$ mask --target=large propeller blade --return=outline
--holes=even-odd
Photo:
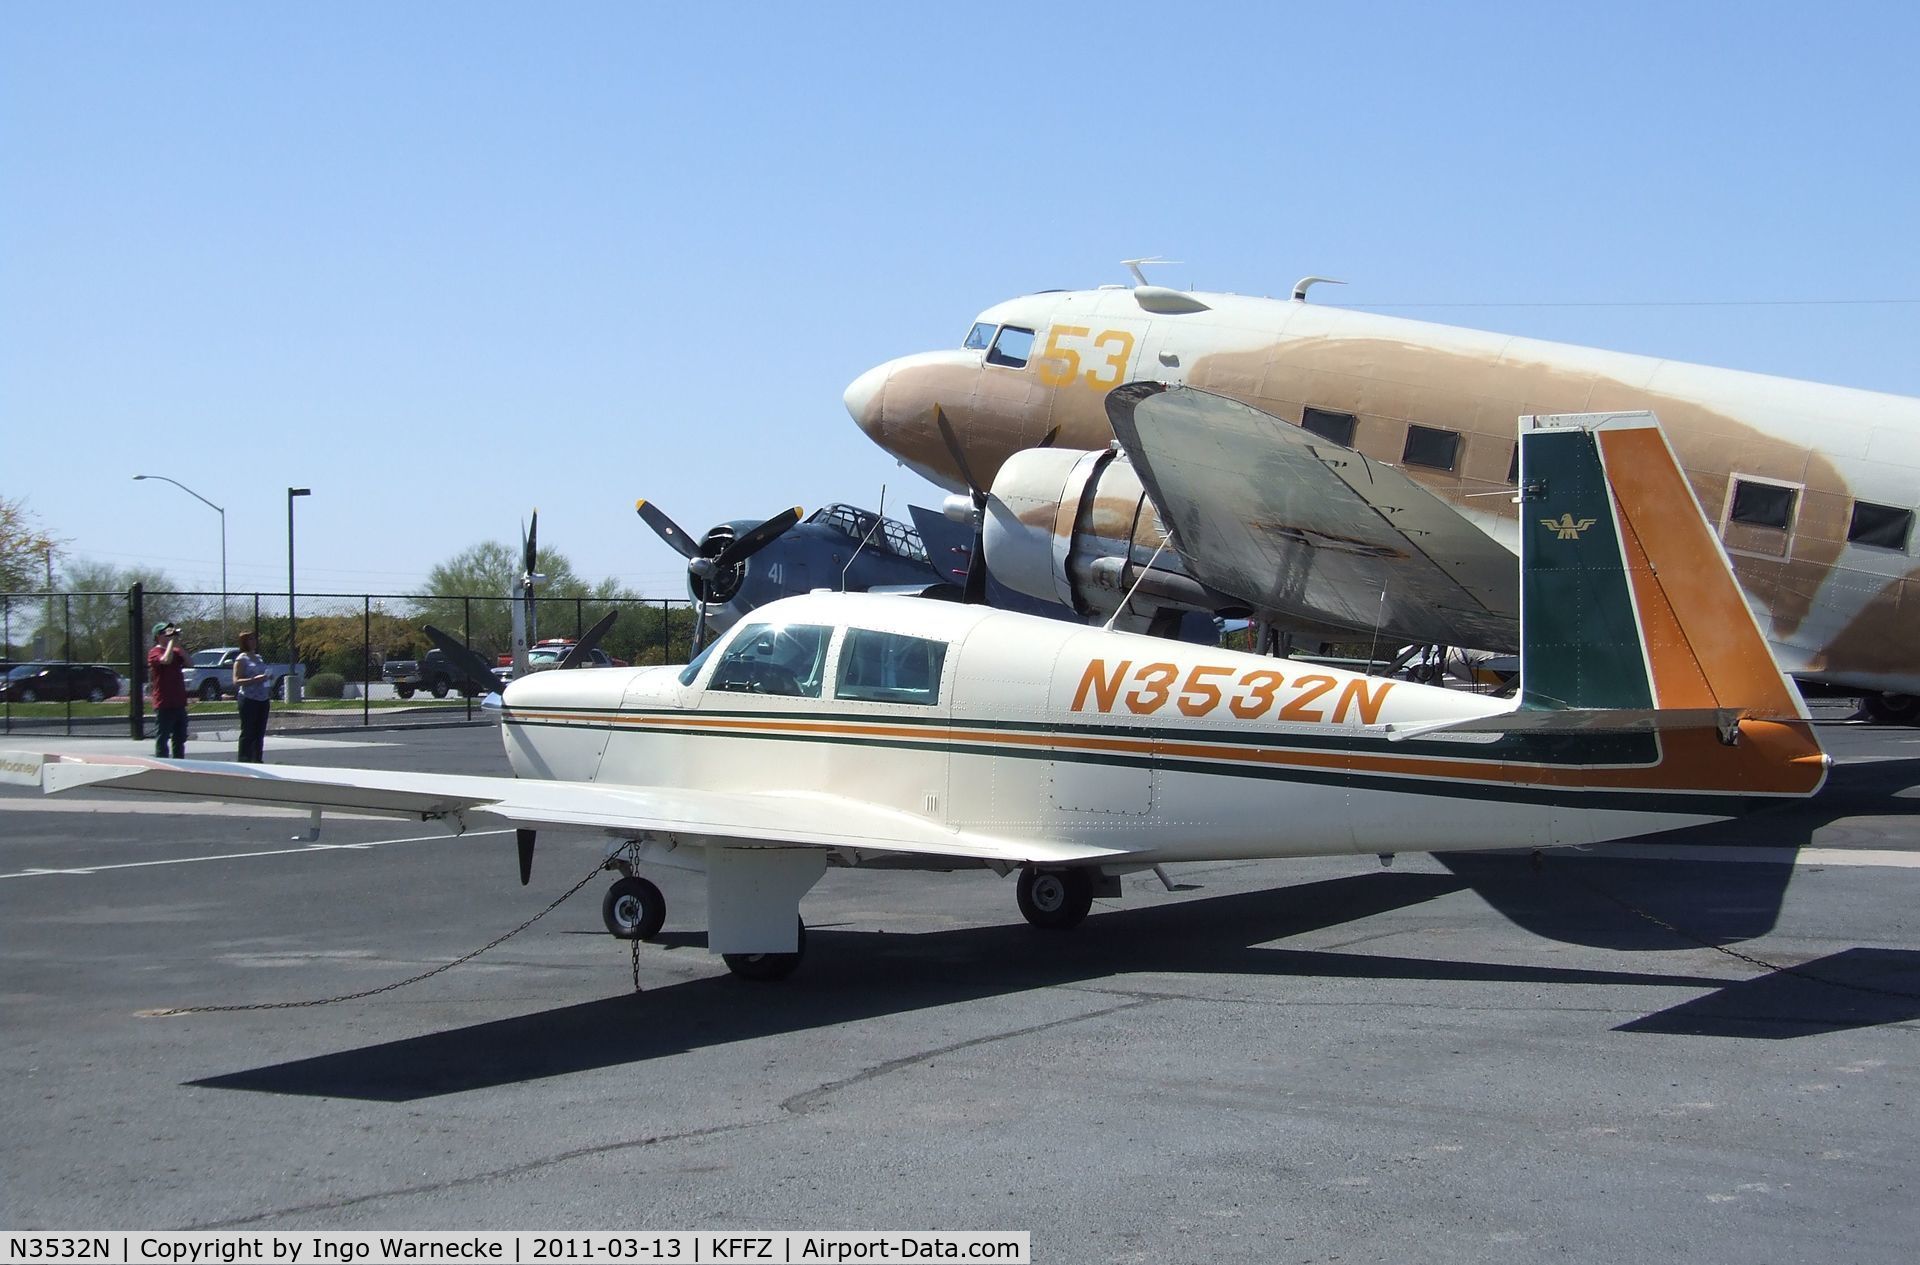
[[[491,664],[482,656],[451,635],[429,624],[424,626],[423,631],[449,662],[462,672],[469,680],[492,683],[491,688],[497,693],[498,683]]]
[[[537,584],[545,578],[536,571],[538,511],[536,507],[532,513],[530,527],[524,530],[522,536],[523,569],[521,577],[521,584],[527,644],[531,645],[537,640],[535,591]]]
[[[665,543],[684,558],[691,559],[699,554],[699,544],[689,536],[661,510],[645,499],[638,499],[635,506],[637,514]]]
[[[764,521],[728,544],[712,561],[712,570],[716,572],[724,571],[758,552],[794,526],[801,519],[802,507],[794,506]]]
[[[612,610],[603,615],[569,650],[556,666],[560,669],[580,668],[588,663],[591,652],[617,619],[618,611]]]
[[[945,445],[969,491],[973,504],[973,536],[967,570],[962,589],[962,601],[967,604],[985,603],[987,575],[984,544],[984,527],[988,496],[975,477],[958,437],[939,404],[933,407],[934,420]]]

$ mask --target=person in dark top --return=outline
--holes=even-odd
[[[263,747],[270,706],[272,678],[264,661],[258,653],[256,633],[249,631],[240,634],[238,640],[240,652],[233,665],[233,681],[239,706],[240,730],[237,755],[239,761],[259,763],[264,761]]]
[[[180,641],[180,629],[169,620],[155,624],[153,631],[154,643],[147,656],[152,698],[156,720],[156,755],[164,758],[170,754],[174,758],[184,758],[187,733],[188,696],[185,684],[185,670],[189,658]]]

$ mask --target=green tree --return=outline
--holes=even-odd
[[[46,588],[49,552],[57,554],[63,542],[53,537],[40,526],[38,520],[26,507],[25,498],[0,497],[0,593],[37,592]]]
[[[126,594],[137,581],[147,591],[143,620],[147,625],[165,618],[186,624],[201,617],[198,602],[173,595],[174,581],[158,568],[126,567],[85,559],[63,563],[56,580],[65,594],[55,605],[55,645],[66,640],[65,658],[123,664],[128,650],[128,616]],[[141,644],[148,639],[142,629]]]
[[[458,637],[466,633],[475,649],[488,656],[508,651],[511,645],[511,613],[507,595],[520,567],[520,551],[502,542],[488,541],[470,547],[432,569],[415,611],[420,618]],[[550,549],[540,549],[536,559],[536,570],[546,577],[535,592],[534,637],[571,636],[593,622],[607,607],[628,602],[637,596],[610,578],[590,585],[563,555]]]

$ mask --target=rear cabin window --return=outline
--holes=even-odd
[[[976,322],[971,328],[963,343],[964,349],[983,350],[991,344],[996,325],[986,322]]]
[[[1028,364],[1035,336],[1033,330],[1004,325],[986,355],[986,363],[1015,368],[1024,368]]]
[[[1317,436],[1347,448],[1352,448],[1356,429],[1356,419],[1354,415],[1308,407],[1303,412],[1302,428]]]
[[[947,644],[939,641],[861,629],[850,629],[842,649],[835,697],[840,699],[930,706],[937,703]]]
[[[1855,501],[1847,538],[1852,543],[1903,551],[1907,549],[1914,518],[1914,510]]]
[[[823,668],[832,629],[827,626],[762,624],[751,625],[734,637],[720,657],[707,687],[712,690],[778,696],[819,698],[822,688]]]
[[[1797,500],[1797,488],[1737,478],[1729,516],[1732,521],[1745,524],[1787,530],[1792,522]]]
[[[1456,432],[1410,424],[1403,452],[1403,461],[1408,464],[1449,472],[1456,468],[1460,438]]]

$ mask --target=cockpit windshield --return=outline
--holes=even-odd
[[[991,344],[994,333],[997,327],[991,322],[975,322],[971,328],[963,344],[964,349],[977,350],[984,350]]]
[[[826,506],[809,516],[808,522],[831,527],[857,541],[865,542],[866,548],[881,550],[917,562],[927,562],[925,550],[917,532],[894,520],[881,518],[873,512],[838,503]]]
[[[1024,368],[1028,364],[1035,336],[1033,330],[1008,325],[1001,328],[985,359],[990,364],[1014,368]]]

